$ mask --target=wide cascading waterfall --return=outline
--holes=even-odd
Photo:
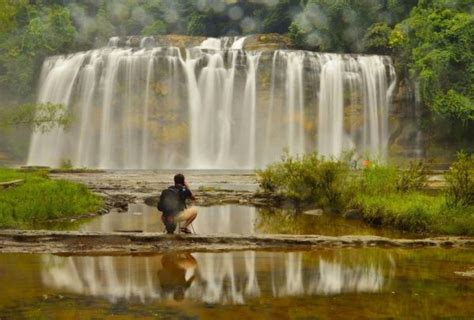
[[[354,150],[359,154],[385,158],[387,154],[389,108],[396,76],[390,58],[381,56],[327,54],[292,50],[244,51],[246,38],[221,38],[211,38],[194,47],[185,48],[158,46],[153,38],[142,38],[139,48],[121,44],[119,38],[112,38],[107,47],[65,56],[50,57],[44,63],[40,81],[38,101],[65,104],[72,115],[72,125],[66,128],[55,128],[48,132],[33,132],[28,160],[29,165],[57,166],[66,160],[79,167],[122,169],[182,168],[205,169],[254,169],[279,159],[284,149],[293,155],[316,151],[327,157],[340,157],[346,150]]]

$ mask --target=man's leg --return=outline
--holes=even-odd
[[[182,228],[186,228],[196,219],[197,215],[197,208],[193,207],[192,207],[184,210],[176,216],[176,220],[181,222],[182,221],[183,223],[181,227]]]

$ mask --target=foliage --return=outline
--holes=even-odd
[[[446,201],[449,207],[455,208],[456,207],[463,207],[474,206],[474,154],[469,155],[464,152],[458,152],[455,160],[452,164],[445,176],[447,184],[446,195]]]
[[[46,56],[66,51],[73,43],[75,36],[75,30],[72,24],[69,12],[66,8],[58,6],[45,7],[41,6],[25,5],[21,1],[16,4],[16,9],[23,14],[17,14],[16,19],[17,27],[8,34],[2,33],[0,37],[6,39],[0,43],[0,68],[3,72],[0,73],[0,85],[5,91],[9,91],[19,96],[29,96],[32,92],[31,88],[34,87],[34,81],[35,77],[38,73],[41,63]]]
[[[97,196],[91,193],[85,186],[70,182],[58,180],[49,180],[45,172],[21,172],[11,169],[0,169],[0,181],[6,181],[14,179],[24,179],[24,184],[4,190],[0,190],[0,228],[24,228],[33,227],[37,224],[47,220],[80,215],[97,211],[102,205],[102,200]]]
[[[360,185],[359,189],[362,193],[367,194],[374,195],[392,193],[396,191],[396,186],[398,178],[398,170],[395,166],[385,165],[384,166],[378,165],[374,165],[367,168],[363,169],[360,177],[359,183]]]
[[[305,45],[305,37],[304,32],[300,26],[296,23],[292,23],[289,28],[289,30],[288,34],[294,45],[299,48],[303,48]]]
[[[380,45],[381,37],[386,31],[376,27],[374,24],[379,23],[384,23],[390,26],[404,18],[412,7],[416,4],[415,0],[408,1],[404,0],[380,1],[369,0],[351,1],[344,0],[340,1],[324,0],[308,0],[302,13],[297,16],[295,22],[304,33],[306,47],[324,51],[347,52],[362,52],[365,50],[363,41],[361,41],[367,33],[367,30],[372,26],[372,34],[371,38],[375,38],[375,30],[377,34],[376,42],[378,46]]]
[[[166,34],[167,29],[166,26],[166,25],[163,21],[159,20],[156,20],[151,24],[145,27],[144,28],[141,32],[143,35],[148,36]]]
[[[18,0],[14,1],[8,0],[0,0],[0,32],[7,32],[11,30],[16,27],[16,23],[15,19],[17,14],[20,9],[26,5],[26,0]]]
[[[61,162],[60,169],[64,170],[68,170],[73,169],[72,161],[69,159],[63,159]]]
[[[37,130],[44,132],[48,131],[57,126],[65,127],[71,123],[71,116],[67,111],[65,106],[60,104],[46,103],[44,104],[25,104],[12,107],[5,107],[0,110],[0,128],[5,128],[22,125],[30,126]]]
[[[421,160],[416,160],[409,162],[408,168],[400,170],[398,174],[398,178],[396,184],[396,190],[399,192],[420,191],[427,187],[427,182],[428,174],[429,172],[428,165],[425,161]]]
[[[474,17],[468,8],[465,1],[452,1],[443,0],[435,2],[423,1],[413,10],[408,18],[396,26],[391,36],[390,41],[400,60],[398,65],[407,65],[411,76],[419,80],[421,95],[424,102],[430,109],[446,117],[466,123],[474,121]]]
[[[428,163],[423,160],[409,161],[407,168],[399,168],[395,166],[387,164],[382,165],[376,164],[362,170],[361,174],[359,177],[359,188],[364,194],[375,195],[383,195],[393,193],[403,193],[423,190],[427,186]]]
[[[318,206],[337,209],[352,208],[359,209],[364,220],[372,224],[393,226],[404,231],[473,235],[474,229],[465,226],[474,226],[474,193],[474,157],[460,153],[447,176],[448,186],[447,193],[456,195],[455,199],[465,199],[453,206],[442,193],[428,194],[424,192],[427,184],[428,164],[423,161],[411,161],[404,170],[392,165],[375,164],[358,172],[349,171],[345,161],[328,161],[320,158],[315,154],[306,155],[299,157],[284,156],[281,162],[271,164],[264,170],[258,172],[258,180],[263,191],[269,192],[298,204]]]
[[[328,161],[319,157],[314,153],[312,154],[306,154],[299,157],[293,157],[287,154],[283,157],[281,162],[270,165],[264,170],[258,172],[258,178],[261,188],[266,192],[272,192],[287,199],[294,201],[299,204],[316,204],[323,207],[341,208],[346,200],[345,198],[349,192],[347,183],[348,171],[347,165],[343,162],[339,161]]]
[[[187,26],[187,32],[189,35],[200,36],[206,35],[207,31],[206,26],[206,16],[200,13],[194,12],[191,16]]]
[[[280,0],[274,5],[264,9],[259,15],[262,21],[262,32],[267,33],[278,33],[283,34],[289,31],[293,16],[300,12],[302,8],[299,0]]]
[[[390,49],[389,40],[392,30],[385,22],[379,22],[372,25],[367,31],[364,36],[364,46],[366,51],[372,53],[377,54],[386,55],[390,53]]]

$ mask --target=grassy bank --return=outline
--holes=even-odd
[[[49,179],[45,171],[21,172],[16,170],[0,168],[0,182],[16,180],[20,179],[24,182],[6,189],[0,189],[0,228],[29,228],[48,220],[80,215],[97,211],[102,205],[102,199],[92,193],[84,186],[79,184],[66,181]]]
[[[394,227],[406,231],[422,233],[461,235],[474,235],[474,157],[460,153],[445,176],[448,185],[442,191],[426,193],[426,189],[428,169],[423,162],[414,162],[402,169],[388,165],[375,165],[358,171],[350,170],[344,161],[323,160],[314,154],[296,158],[286,156],[279,162],[271,165],[257,175],[263,191],[270,192],[290,201],[300,207],[316,206],[342,213],[349,209],[357,209],[362,219],[373,225]]]

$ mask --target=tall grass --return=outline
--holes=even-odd
[[[45,172],[21,172],[10,169],[0,169],[0,182],[18,179],[24,179],[23,184],[6,189],[0,189],[0,228],[24,228],[33,227],[37,224],[48,220],[96,212],[102,205],[102,199],[88,190],[85,186],[75,183],[59,180],[50,180],[47,176]]]
[[[364,220],[377,225],[393,226],[402,230],[417,232],[445,234],[474,235],[474,157],[460,153],[450,169],[446,174],[447,187],[444,192],[426,194],[428,168],[425,162],[419,161],[410,162],[404,169],[385,164],[381,165],[376,163],[363,170],[351,173],[344,161],[326,161],[314,154],[297,157],[285,156],[282,162],[273,164],[258,173],[261,188],[265,191],[274,193],[284,198],[314,206],[334,208],[341,210],[348,208],[358,208]]]
[[[287,154],[282,159],[282,161],[270,165],[264,170],[258,171],[257,174],[262,189],[266,192],[270,192],[292,201],[297,205],[315,204],[322,207],[341,208],[347,200],[346,198],[349,193],[347,181],[349,177],[348,172],[348,167],[343,161],[330,161],[320,158],[316,153],[311,154],[306,154],[299,157],[293,157]]]

